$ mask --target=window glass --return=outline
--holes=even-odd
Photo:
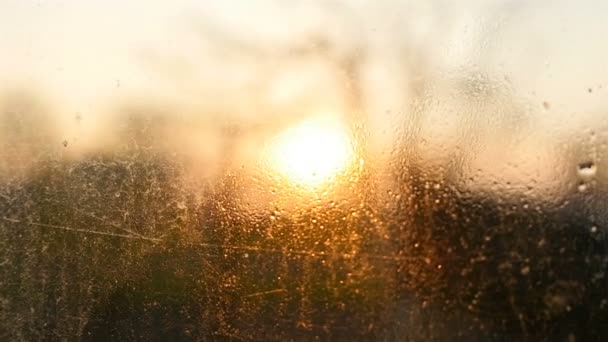
[[[455,340],[600,340],[608,338],[607,152],[608,132],[606,3],[599,1],[321,1],[97,1],[22,1],[0,1],[0,339],[5,340]]]

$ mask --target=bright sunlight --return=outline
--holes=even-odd
[[[352,143],[346,127],[338,120],[334,118],[322,117],[307,120],[289,128],[272,141],[269,156],[271,164],[279,172],[297,185],[311,187],[316,187],[329,181],[346,169],[353,157]]]

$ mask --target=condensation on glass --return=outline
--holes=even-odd
[[[608,37],[605,33],[608,5],[600,1],[519,1],[317,2],[268,0],[259,2],[94,2],[22,1],[0,3],[0,340],[528,340],[585,341],[608,339],[607,152]]]

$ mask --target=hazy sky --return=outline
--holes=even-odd
[[[267,115],[292,115],[294,110],[317,106],[341,110],[346,85],[322,56],[299,59],[290,54],[292,50],[305,49],[316,37],[329,41],[332,56],[361,55],[360,73],[366,114],[370,119],[370,127],[388,142],[395,141],[390,132],[395,120],[409,120],[412,84],[423,78],[430,82],[434,103],[439,103],[437,110],[424,113],[427,131],[441,149],[441,139],[449,141],[459,116],[450,111],[456,108],[481,108],[476,102],[462,104],[461,87],[486,79],[508,90],[511,101],[521,108],[529,131],[519,134],[525,148],[548,141],[558,144],[557,138],[603,124],[608,105],[603,94],[608,88],[608,38],[605,20],[608,4],[601,1],[422,1],[227,1],[56,1],[0,0],[0,84],[7,88],[20,86],[37,90],[51,102],[58,118],[67,122],[78,112],[88,119],[102,116],[122,101],[142,100],[146,102],[189,107],[190,112],[205,116],[210,106],[223,109],[222,115],[244,115],[253,119]],[[493,121],[491,113],[483,113],[475,119],[501,128],[501,121]],[[533,152],[522,152],[512,160],[529,156]],[[500,152],[487,149],[492,156]]]
[[[535,88],[537,73],[523,73],[516,70],[544,65],[548,68],[565,67],[552,73],[554,84],[564,84],[573,74],[580,78],[606,73],[603,63],[606,51],[605,24],[601,16],[608,8],[599,1],[574,2],[560,1],[544,1],[531,5],[521,1],[472,1],[455,3],[448,1],[388,1],[379,3],[362,1],[347,2],[327,1],[322,6],[313,2],[241,1],[57,1],[1,0],[0,5],[0,79],[4,85],[23,82],[41,88],[75,107],[91,106],[92,99],[134,92],[144,94],[149,91],[180,92],[165,83],[155,65],[146,64],[151,56],[175,60],[175,64],[196,64],[202,76],[207,75],[200,70],[216,68],[202,30],[210,28],[219,30],[228,37],[237,37],[252,45],[291,44],[311,33],[325,35],[337,46],[347,49],[359,45],[370,47],[371,60],[381,65],[393,63],[398,49],[405,47],[421,49],[426,58],[435,59],[438,67],[460,67],[464,64],[479,65],[488,62],[511,76],[513,82],[523,81]]]

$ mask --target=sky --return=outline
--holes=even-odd
[[[400,60],[396,50],[403,48],[417,49],[440,68],[470,66],[488,63],[501,67],[521,89],[532,88],[550,95],[561,90],[554,88],[572,81],[573,76],[589,79],[608,72],[604,66],[606,38],[602,36],[604,22],[599,14],[608,7],[600,2],[539,1],[533,6],[520,1],[464,1],[457,5],[449,1],[388,1],[379,3],[360,1],[348,2],[328,1],[321,6],[305,1],[170,1],[23,1],[1,0],[0,5],[0,79],[3,84],[24,83],[41,89],[73,108],[93,106],[95,99],[119,96],[124,93],[143,94],[161,90],[165,93],[180,93],[177,86],[168,86],[154,65],[154,58],[175,60],[175,64],[194,65],[194,71],[204,77],[212,73],[207,69],[220,69],[218,78],[227,73],[213,52],[217,47],[206,42],[205,30],[217,31],[251,45],[263,46],[296,44],[310,34],[326,35],[339,49],[349,50],[360,46],[366,46],[371,70],[386,69]],[[525,73],[521,71],[539,66],[564,69],[552,72],[551,81],[539,89],[536,83],[540,73]],[[576,63],[585,57],[586,63]],[[228,67],[234,68],[238,61]]]
[[[531,160],[550,151],[575,136],[593,129],[601,131],[608,104],[602,95],[608,88],[608,40],[603,13],[607,13],[608,4],[596,0],[580,1],[426,1],[248,1],[60,1],[0,0],[0,87],[0,91],[21,87],[34,90],[49,101],[65,134],[76,134],[74,116],[83,117],[79,133],[85,135],[98,129],[109,114],[125,103],[144,103],[185,115],[194,115],[214,121],[217,117],[255,124],[329,110],[348,116],[350,81],[341,74],[340,65],[348,58],[355,58],[367,122],[380,151],[388,150],[404,132],[395,129],[413,120],[412,103],[421,100],[415,90],[417,82],[427,81],[429,110],[423,114],[421,132],[428,137],[433,159],[445,158],[462,134],[459,111],[470,112],[481,109],[497,113],[514,103],[521,112],[521,125],[515,125],[513,146],[493,138],[508,124],[486,112],[471,115],[469,131],[479,135],[479,144],[486,145],[472,165],[491,165],[495,155],[512,151],[512,156],[494,170],[493,174],[521,173],[521,169],[505,172],[508,164],[527,165],[523,173],[552,175],[546,167],[541,170]],[[468,86],[479,94],[493,90],[508,93],[508,99],[487,101],[484,107],[462,91]]]

